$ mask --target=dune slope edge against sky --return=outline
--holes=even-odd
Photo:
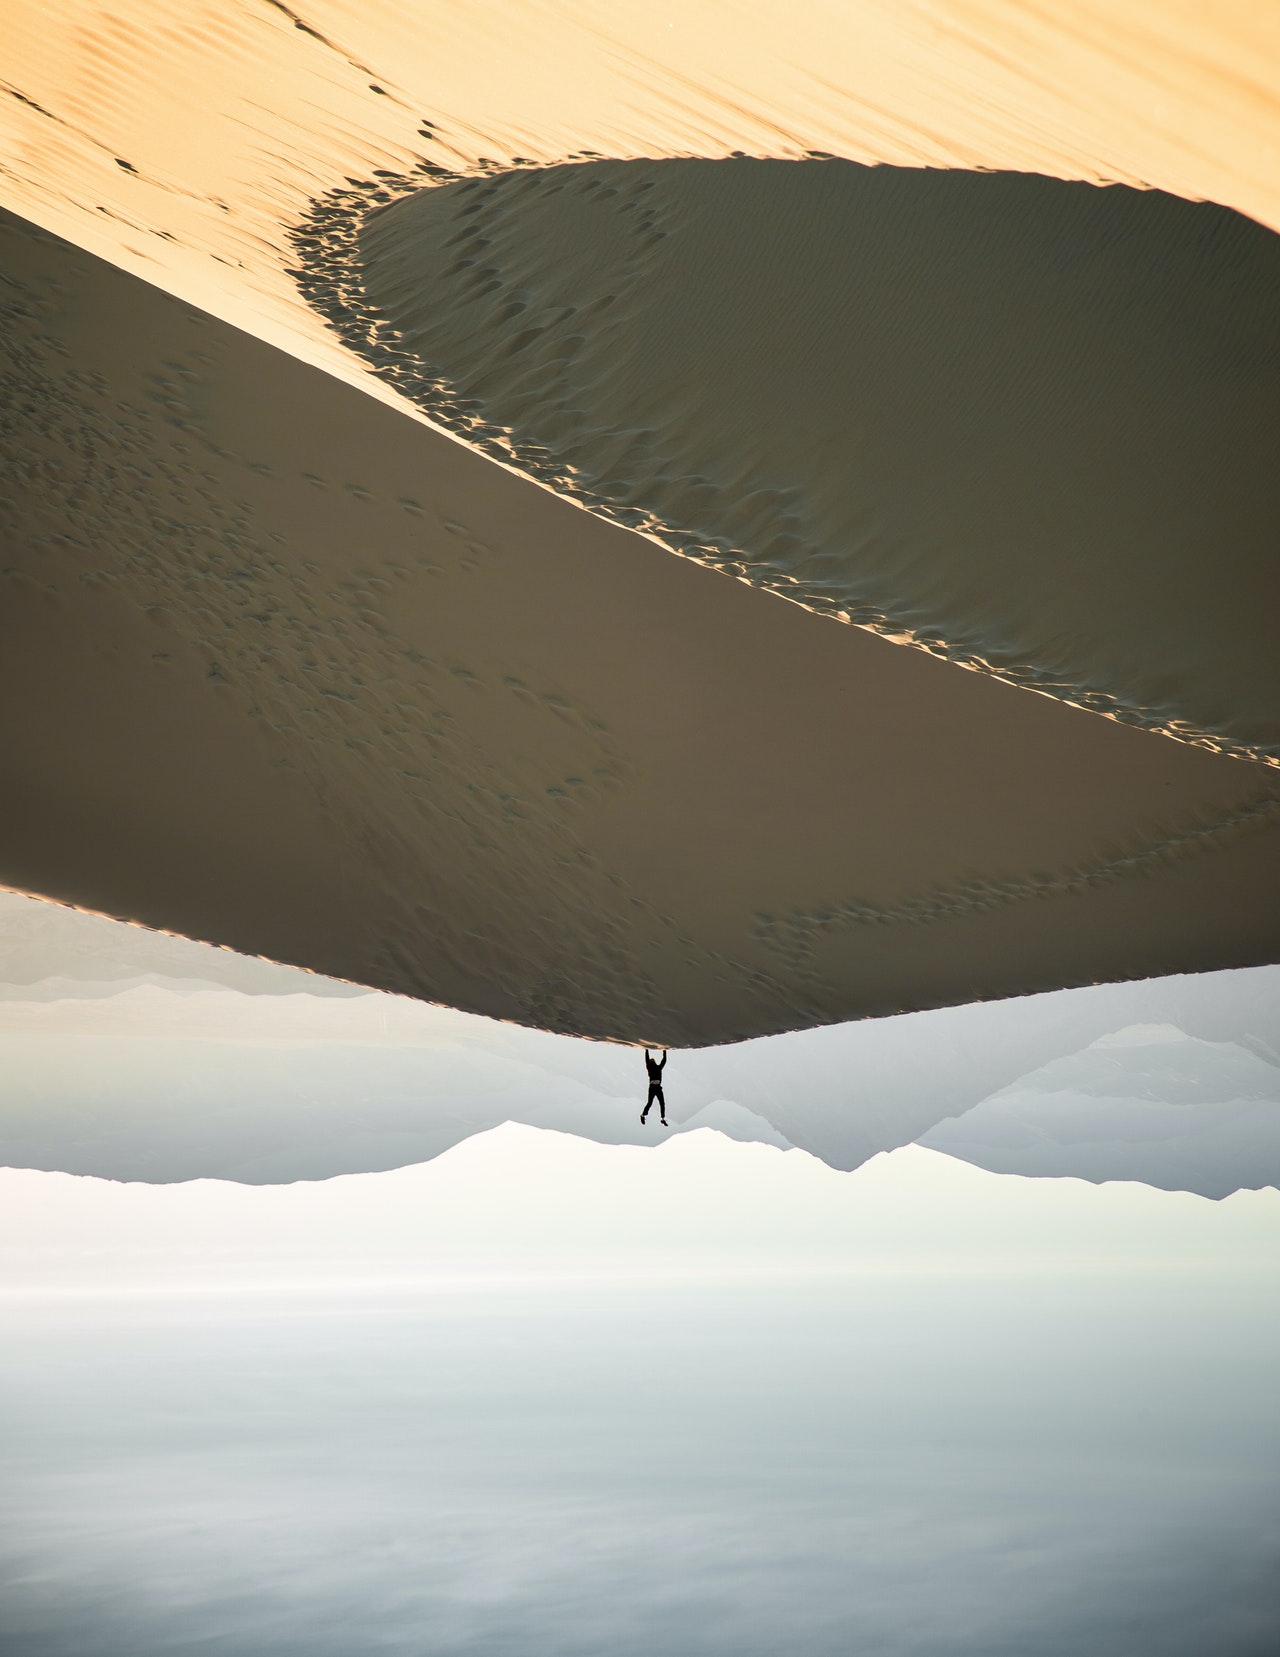
[[[5,227],[9,420],[13,458],[3,667],[9,704],[29,711],[4,731],[6,884],[344,978],[571,1033],[692,1045],[843,1019],[1114,978],[1262,963],[1276,958],[1279,811],[1274,772],[1086,714],[781,603],[581,511],[451,439],[12,219]]]
[[[7,1059],[0,1099],[0,1164],[134,1180],[232,1179],[257,1184],[392,1168],[426,1160],[463,1139],[510,1119],[614,1144],[661,1144],[669,1130],[640,1122],[645,1073],[632,1051],[368,991],[26,897],[0,892],[0,1035]],[[671,1133],[711,1126],[734,1139],[800,1147],[840,1170],[914,1140],[999,1171],[1128,1179],[1220,1197],[1237,1188],[1280,1182],[1280,966],[1107,985],[814,1029],[680,1054],[667,1088]]]
[[[678,28],[639,4],[518,6],[487,0],[464,15],[322,0],[303,15],[257,0],[201,6],[180,32],[147,0],[122,9],[79,0],[58,32],[19,6],[0,120],[12,127],[12,165],[0,173],[0,197],[26,216],[372,391],[395,397],[300,301],[288,236],[319,201],[365,177],[379,196],[396,177],[457,176],[574,156],[827,155],[892,167],[1035,171],[1047,205],[1029,242],[1052,254],[1053,218],[1115,220],[1086,190],[1054,194],[1056,179],[1114,180],[1225,204],[1275,226],[1280,102],[1268,93],[1268,65],[1280,63],[1280,33],[1254,5],[1221,5],[1209,20],[1193,5],[1068,3],[1043,16],[997,0],[960,0],[912,9],[866,0],[856,6],[703,3],[683,9]],[[1166,409],[1167,365],[1159,365],[1137,420],[1125,405],[1130,349],[1101,400],[1110,418],[1060,457],[1044,489],[1045,443],[1002,533],[1022,556],[1028,529],[1104,566],[1124,532],[1174,553],[1161,584],[1162,615],[1128,625],[1142,602],[1110,604],[1110,634],[1079,660],[1078,618],[1059,593],[1029,632],[1025,618],[971,614],[973,591],[933,602],[934,569],[898,493],[886,524],[876,501],[858,500],[852,539],[893,570],[887,585],[857,557],[857,591],[822,566],[831,553],[831,512],[791,511],[789,486],[719,477],[623,479],[645,510],[694,506],[693,523],[665,514],[678,542],[706,540],[705,490],[728,487],[731,524],[713,509],[711,529],[745,536],[754,576],[819,606],[871,613],[896,634],[1103,710],[1245,754],[1276,758],[1276,713],[1248,676],[1257,647],[1233,651],[1222,640],[1256,613],[1230,580],[1274,523],[1258,513],[1258,423],[1218,449],[1242,477],[1217,477],[1193,430],[1177,430],[1188,387]],[[962,464],[951,484],[949,537],[981,542],[981,485]],[[1192,575],[1194,622],[1187,622],[1188,552],[1207,538],[1232,561],[1209,590]],[[1194,639],[1203,684],[1190,691],[1179,673],[1181,634],[1210,618],[1214,640]],[[1227,390],[1209,351],[1182,373],[1210,404]],[[1136,664],[1127,659],[1136,637],[1159,632],[1160,646]],[[1165,492],[1140,487],[1144,459],[1162,472]],[[920,491],[930,512],[949,502],[947,483]],[[960,400],[978,410],[990,386],[967,384]],[[1109,424],[1133,435],[1120,454],[1104,440]],[[1089,276],[1077,254],[1072,270],[1083,308]],[[926,194],[952,184],[915,171]],[[899,591],[904,555],[921,564]],[[1092,282],[1126,272],[1102,262]],[[959,225],[973,252],[981,227]],[[1035,297],[1014,296],[1034,322]],[[716,180],[721,209],[735,193]],[[948,250],[925,246],[925,267]],[[1219,369],[1232,342],[1216,339]],[[973,341],[962,379],[981,356]]]
[[[1222,0],[1209,10],[1194,0],[1072,0],[1033,9],[1017,0],[858,1],[692,0],[675,20],[643,0],[475,1],[464,8],[405,5],[396,0],[313,0],[300,10],[265,0],[196,0],[178,26],[162,0],[68,0],[51,28],[47,7],[20,0],[6,9],[6,64],[0,95],[0,202],[226,319],[350,378],[362,371],[325,333],[292,286],[286,233],[315,198],[380,168],[403,173],[420,163],[462,174],[528,161],[543,166],[586,154],[623,157],[829,154],[864,163],[1032,172],[1063,179],[1115,180],[1221,204],[1280,228],[1280,25],[1273,10],[1249,0]]]
[[[631,1050],[504,1024],[398,997],[367,993],[336,999],[275,986],[250,993],[156,975],[107,983],[64,975],[31,986],[0,985],[5,1084],[0,1093],[0,1164],[163,1183],[209,1177],[262,1185],[415,1164],[506,1120],[614,1144],[655,1145],[669,1129],[640,1119],[645,1073]],[[797,1146],[846,1171],[882,1151],[914,1141],[999,1172],[1144,1182],[1221,1198],[1237,1188],[1280,1183],[1280,967],[1076,990],[805,1031],[679,1054],[666,1087],[671,1134],[711,1127],[733,1139]]]
[[[985,0],[907,16],[901,8],[699,4],[670,32],[646,7],[480,4],[462,13],[321,1],[305,16],[250,0],[197,7],[180,29],[150,0],[111,10],[77,0],[54,31],[37,8],[15,7],[1,117],[11,138],[0,191],[16,210],[155,284],[148,288],[12,221],[8,382],[16,428],[6,568],[9,694],[34,716],[6,733],[4,879],[11,885],[352,979],[551,1028],[623,1039],[695,1042],[1067,984],[1275,959],[1276,791],[1266,773],[1088,718],[773,603],[575,510],[438,432],[341,341],[299,290],[289,232],[346,180],[496,171],[583,155],[804,155],[1128,181],[1214,199],[1273,224],[1276,107],[1265,88],[1280,42],[1256,8],[1066,7],[1050,21]],[[1032,672],[1261,756],[1267,713],[1235,698],[1252,649],[1209,670],[1195,615],[1190,637],[1199,690],[1159,682],[1176,626],[1138,685],[1037,639]],[[1017,665],[1028,641],[977,617],[984,650]]]

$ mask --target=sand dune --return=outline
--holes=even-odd
[[[1271,620],[1279,613],[1280,237],[1222,208],[1119,187],[1103,190],[1044,178],[748,160],[590,163],[423,190],[354,216],[347,191],[302,239],[309,291],[379,372],[438,419],[617,521],[652,532],[673,549],[802,604],[1085,707],[1246,757],[1280,763],[1280,673]]]
[[[1115,180],[1224,204],[1280,229],[1280,28],[1273,9],[1249,0],[1067,0],[1033,8],[1018,0],[936,0],[924,7],[893,0],[688,0],[675,12],[638,0],[471,1],[465,6],[409,5],[397,0],[201,0],[178,20],[164,0],[67,0],[54,16],[36,0],[11,0],[5,11],[0,204],[338,374],[361,374],[297,298],[286,232],[318,196],[381,168],[401,173],[421,164],[462,173],[580,156],[801,156],[818,151],[862,162],[1034,172],[1064,179]]]
[[[25,711],[4,729],[3,877],[8,884],[332,975],[546,1027],[597,1036],[692,1045],[845,1018],[1121,977],[1264,962],[1276,955],[1279,795],[1273,771],[1132,730],[803,612],[597,519],[331,379],[58,242],[9,223],[4,250],[13,296],[5,338],[12,457],[2,668],[8,705]]]
[[[1280,932],[1280,787],[1270,766],[1275,737],[1258,538],[1275,531],[1265,476],[1268,336],[1254,313],[1270,267],[1270,233],[1154,196],[1131,211],[1177,230],[1147,245],[1193,258],[1190,296],[1162,334],[1131,282],[1122,317],[1080,297],[1112,290],[1116,239],[1024,333],[1044,343],[1045,315],[1084,319],[1065,470],[1022,472],[998,527],[973,465],[983,426],[942,422],[930,440],[955,455],[936,534],[898,540],[922,514],[923,449],[882,433],[884,499],[864,502],[840,481],[849,434],[811,425],[807,382],[761,438],[722,427],[725,411],[757,418],[730,378],[696,397],[630,376],[592,413],[591,477],[624,482],[642,530],[679,494],[671,523],[755,560],[729,569],[883,628],[922,651],[807,613],[588,512],[436,425],[382,370],[403,339],[339,334],[298,231],[359,228],[351,209],[382,204],[359,299],[414,327],[420,304],[379,242],[391,224],[444,210],[449,190],[391,207],[399,183],[493,173],[492,200],[539,190],[537,167],[576,158],[712,156],[717,181],[745,176],[737,151],[1149,183],[1280,225],[1272,71],[1280,40],[1255,7],[1067,6],[1050,19],[992,0],[933,8],[697,4],[670,21],[637,4],[443,8],[225,0],[176,21],[151,0],[111,9],[76,0],[55,19],[24,2],[7,21],[4,172],[5,424],[0,883],[324,973],[559,1031],[683,1045],[1113,978],[1274,961]],[[607,438],[683,419],[693,471],[628,473]],[[778,220],[764,283],[721,284],[728,324],[752,295],[792,293],[814,215],[799,244]],[[473,360],[442,363],[464,402],[519,395],[496,356],[488,386]],[[1092,363],[1131,338],[1150,344],[1141,373],[1119,358],[1106,399],[1089,404]],[[931,657],[933,649],[1151,728],[1136,730]],[[997,418],[1014,458],[1043,453],[1016,397]],[[891,533],[861,564],[839,549],[863,513]],[[1255,263],[1230,293],[1219,254],[1226,246]],[[705,474],[720,502],[706,522],[688,503]],[[850,176],[826,163],[783,169],[796,178]],[[1086,217],[1120,211],[1113,191],[1090,197]],[[1206,283],[1221,301],[1211,337],[1202,327]],[[1025,568],[1028,524],[1051,552]]]

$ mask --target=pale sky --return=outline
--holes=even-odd
[[[474,1137],[421,1167],[272,1188],[203,1181],[163,1188],[20,1170],[0,1172],[0,1640],[21,1657],[275,1657],[413,1653],[413,1657],[800,1657],[1205,1657],[1268,1657],[1275,1647],[1280,1418],[1275,1399],[1280,1193],[1244,1191],[1220,1202],[1140,1186],[998,1176],[913,1146],[840,1174],[810,1156],[696,1132],[646,1150],[509,1125]]]

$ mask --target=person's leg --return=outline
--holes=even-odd
[[[643,1126],[645,1124],[648,1114],[656,1098],[661,1098],[661,1090],[654,1084],[650,1082],[648,1098],[640,1119]]]
[[[657,1084],[655,1089],[657,1101],[660,1109],[660,1121],[662,1126],[668,1126],[665,1111],[665,1098],[661,1084]]]

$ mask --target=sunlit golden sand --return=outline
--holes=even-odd
[[[780,602],[588,512],[438,426],[310,303],[296,234],[339,189],[376,205],[379,173],[422,181],[581,157],[805,155],[1151,184],[1280,225],[1274,85],[1280,30],[1259,7],[1066,6],[1040,18],[1019,5],[682,7],[669,18],[641,5],[318,6],[303,13],[267,1],[191,8],[12,7],[7,21],[4,171],[10,479],[5,577],[0,882],[368,984],[577,1034],[686,1044],[1069,984],[1274,960],[1280,911],[1276,771],[1266,764],[1270,685],[1249,670],[1268,622],[1264,595],[1215,585],[1221,564],[1161,624],[1169,647],[1134,694],[1156,726],[1226,747],[1218,754],[1079,710]],[[1063,624],[1033,610],[1016,646],[1027,684],[1059,678],[1105,589]],[[1214,604],[1214,657],[1197,646],[1199,609]],[[945,541],[922,592],[952,578]]]

